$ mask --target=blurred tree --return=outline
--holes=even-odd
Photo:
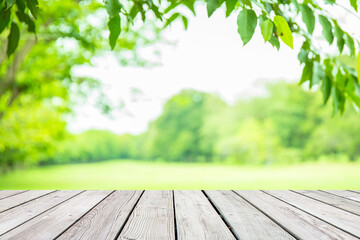
[[[57,147],[56,143],[67,136],[65,130],[66,124],[61,116],[62,110],[58,109],[51,105],[38,102],[31,101],[27,108],[21,107],[15,107],[11,110],[11,114],[5,115],[0,125],[0,172],[5,172],[12,168],[31,165],[43,160],[47,159],[54,154]]]
[[[203,128],[206,119],[209,115],[220,111],[222,107],[226,107],[225,103],[218,98],[208,94],[191,90],[185,90],[174,96],[166,102],[163,112],[160,117],[150,124],[146,139],[146,150],[151,158],[162,158],[166,160],[195,162],[196,161],[210,161],[213,153],[213,147],[214,141]]]

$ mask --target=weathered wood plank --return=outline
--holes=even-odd
[[[341,229],[358,237],[360,237],[360,217],[356,215],[323,203],[318,201],[296,193],[289,191],[264,191],[269,194],[282,200],[304,211],[325,221],[336,226]]]
[[[257,209],[251,205],[232,191],[206,191],[206,193],[221,214],[226,220],[233,230],[233,231],[237,238],[242,239],[256,240],[257,239],[275,239],[279,240],[284,239],[296,239],[293,237],[273,221],[266,216]]]
[[[85,191],[65,202],[36,217],[1,236],[1,240],[6,240],[10,239],[15,240],[19,239],[24,240],[44,240],[53,239],[60,235],[65,230],[72,225],[92,208],[110,194],[113,191]]]
[[[174,217],[173,202],[173,196],[172,191],[161,190],[163,191],[145,191],[131,215],[125,226],[117,239],[126,240],[144,239],[149,240],[168,240],[175,239]]]
[[[55,191],[53,190],[34,190],[32,191],[27,191],[23,193],[17,194],[0,200],[0,213],[6,210],[14,207],[40,197],[50,193]]]
[[[325,192],[320,191],[308,190],[301,190],[297,191],[293,191],[299,193],[312,198],[323,202],[339,208],[355,214],[360,215],[360,202],[353,201],[345,198]]]
[[[344,190],[326,190],[324,191],[341,197],[349,199],[355,201],[360,202],[360,195],[356,193],[350,191]]]
[[[10,209],[7,211],[0,213],[0,235],[39,215],[44,212],[53,207],[63,202],[77,194],[82,191],[57,191],[54,192],[14,208]]]
[[[350,190],[348,191],[354,192],[360,194],[360,190]]]
[[[0,191],[0,200],[11,196],[25,192],[27,191],[25,190],[2,190],[4,191]]]
[[[255,206],[297,238],[302,239],[312,239],[333,240],[338,239],[347,240],[358,239],[353,236],[315,217],[275,198],[261,191],[237,191],[235,192]]]
[[[57,239],[60,240],[66,240],[70,239],[74,240],[87,239],[94,239],[111,240],[115,239],[119,231],[125,223],[126,220],[141,195],[142,191],[115,191],[87,214],[81,218],[81,219]]]
[[[179,240],[186,239],[235,239],[231,232],[205,196],[201,191],[179,191],[174,191],[175,208],[177,231],[177,237]]]

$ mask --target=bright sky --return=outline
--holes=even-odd
[[[111,55],[96,62],[94,67],[78,68],[77,72],[100,79],[104,86],[103,91],[112,103],[116,105],[123,101],[126,107],[120,111],[116,111],[111,118],[102,115],[100,111],[94,107],[95,96],[89,95],[87,103],[80,105],[75,109],[76,115],[68,119],[69,130],[73,132],[79,132],[90,129],[104,129],[119,133],[131,133],[136,134],[146,131],[149,122],[159,116],[166,100],[183,89],[194,89],[217,94],[230,104],[235,102],[239,98],[265,94],[264,82],[283,80],[296,81],[300,78],[302,69],[297,59],[297,53],[301,43],[298,38],[294,40],[294,51],[283,43],[279,52],[269,44],[265,45],[258,27],[250,42],[244,48],[238,34],[235,13],[226,19],[223,10],[216,11],[212,17],[208,19],[205,7],[201,5],[197,10],[197,16],[190,18],[188,31],[185,31],[181,22],[173,24],[164,34],[167,39],[177,40],[176,46],[161,46],[161,66],[152,68],[124,67],[118,64],[117,60]],[[141,90],[141,96],[134,94],[133,88]]]

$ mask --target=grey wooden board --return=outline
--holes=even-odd
[[[345,211],[326,204],[324,204],[318,201],[296,193],[289,191],[264,191],[306,212],[317,217],[346,231],[353,234],[358,237],[360,237],[360,217]]]
[[[268,216],[279,224],[294,236],[300,239],[312,239],[333,240],[338,239],[347,240],[358,239],[353,236],[313,216],[275,198],[261,191],[237,191],[235,192],[254,205]]]
[[[326,190],[324,191],[338,196],[339,196],[349,199],[353,200],[354,201],[360,202],[360,195],[356,193],[350,191],[344,190]]]
[[[173,196],[172,191],[165,190],[157,191],[145,191],[131,215],[128,221],[120,234],[118,239],[127,240],[133,239],[156,240],[168,240],[175,239],[174,217],[173,202]]]
[[[350,191],[360,194],[360,190],[350,190]]]
[[[73,224],[81,217],[113,191],[85,191],[65,202],[38,216],[1,236],[0,239],[5,240],[9,239],[16,240],[20,239],[23,240],[44,240],[53,239],[59,235],[65,230]]]
[[[347,211],[351,212],[355,214],[360,215],[360,202],[353,201],[342,197],[325,192],[312,190],[302,190],[298,191],[293,191],[304,195],[331,205]]]
[[[26,203],[14,208],[10,209],[7,211],[0,213],[0,235],[10,230],[31,219],[53,207],[62,202],[81,192],[82,191],[57,191]]]
[[[27,191],[25,190],[4,190],[0,191],[0,200],[4,198],[10,197],[10,196],[18,194],[25,192]]]
[[[179,191],[174,191],[175,209],[177,229],[177,239],[181,240],[184,239],[190,240],[191,239],[235,239],[231,232],[205,196],[201,191],[185,191],[177,190]]]
[[[47,194],[53,192],[53,190],[36,190],[32,191],[27,191],[23,193],[17,194],[0,200],[0,213],[6,210],[19,205],[37,198]]]
[[[115,191],[87,214],[84,216],[75,224],[59,237],[58,239],[68,240],[69,239],[75,240],[84,239],[92,239],[111,240],[115,239],[117,234],[124,224],[131,211],[135,205],[140,196],[142,191]]]
[[[275,239],[279,240],[284,239],[295,239],[288,233],[278,225],[257,209],[251,205],[232,191],[205,191],[208,196],[221,214],[226,220],[233,230],[237,238],[242,239],[250,240],[271,239]]]

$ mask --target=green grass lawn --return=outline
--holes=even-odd
[[[298,165],[266,167],[252,167],[206,164],[168,163],[129,161],[131,160],[114,160],[99,163],[79,164],[42,167],[15,171],[0,177],[0,189],[360,189],[360,163],[309,163]]]

